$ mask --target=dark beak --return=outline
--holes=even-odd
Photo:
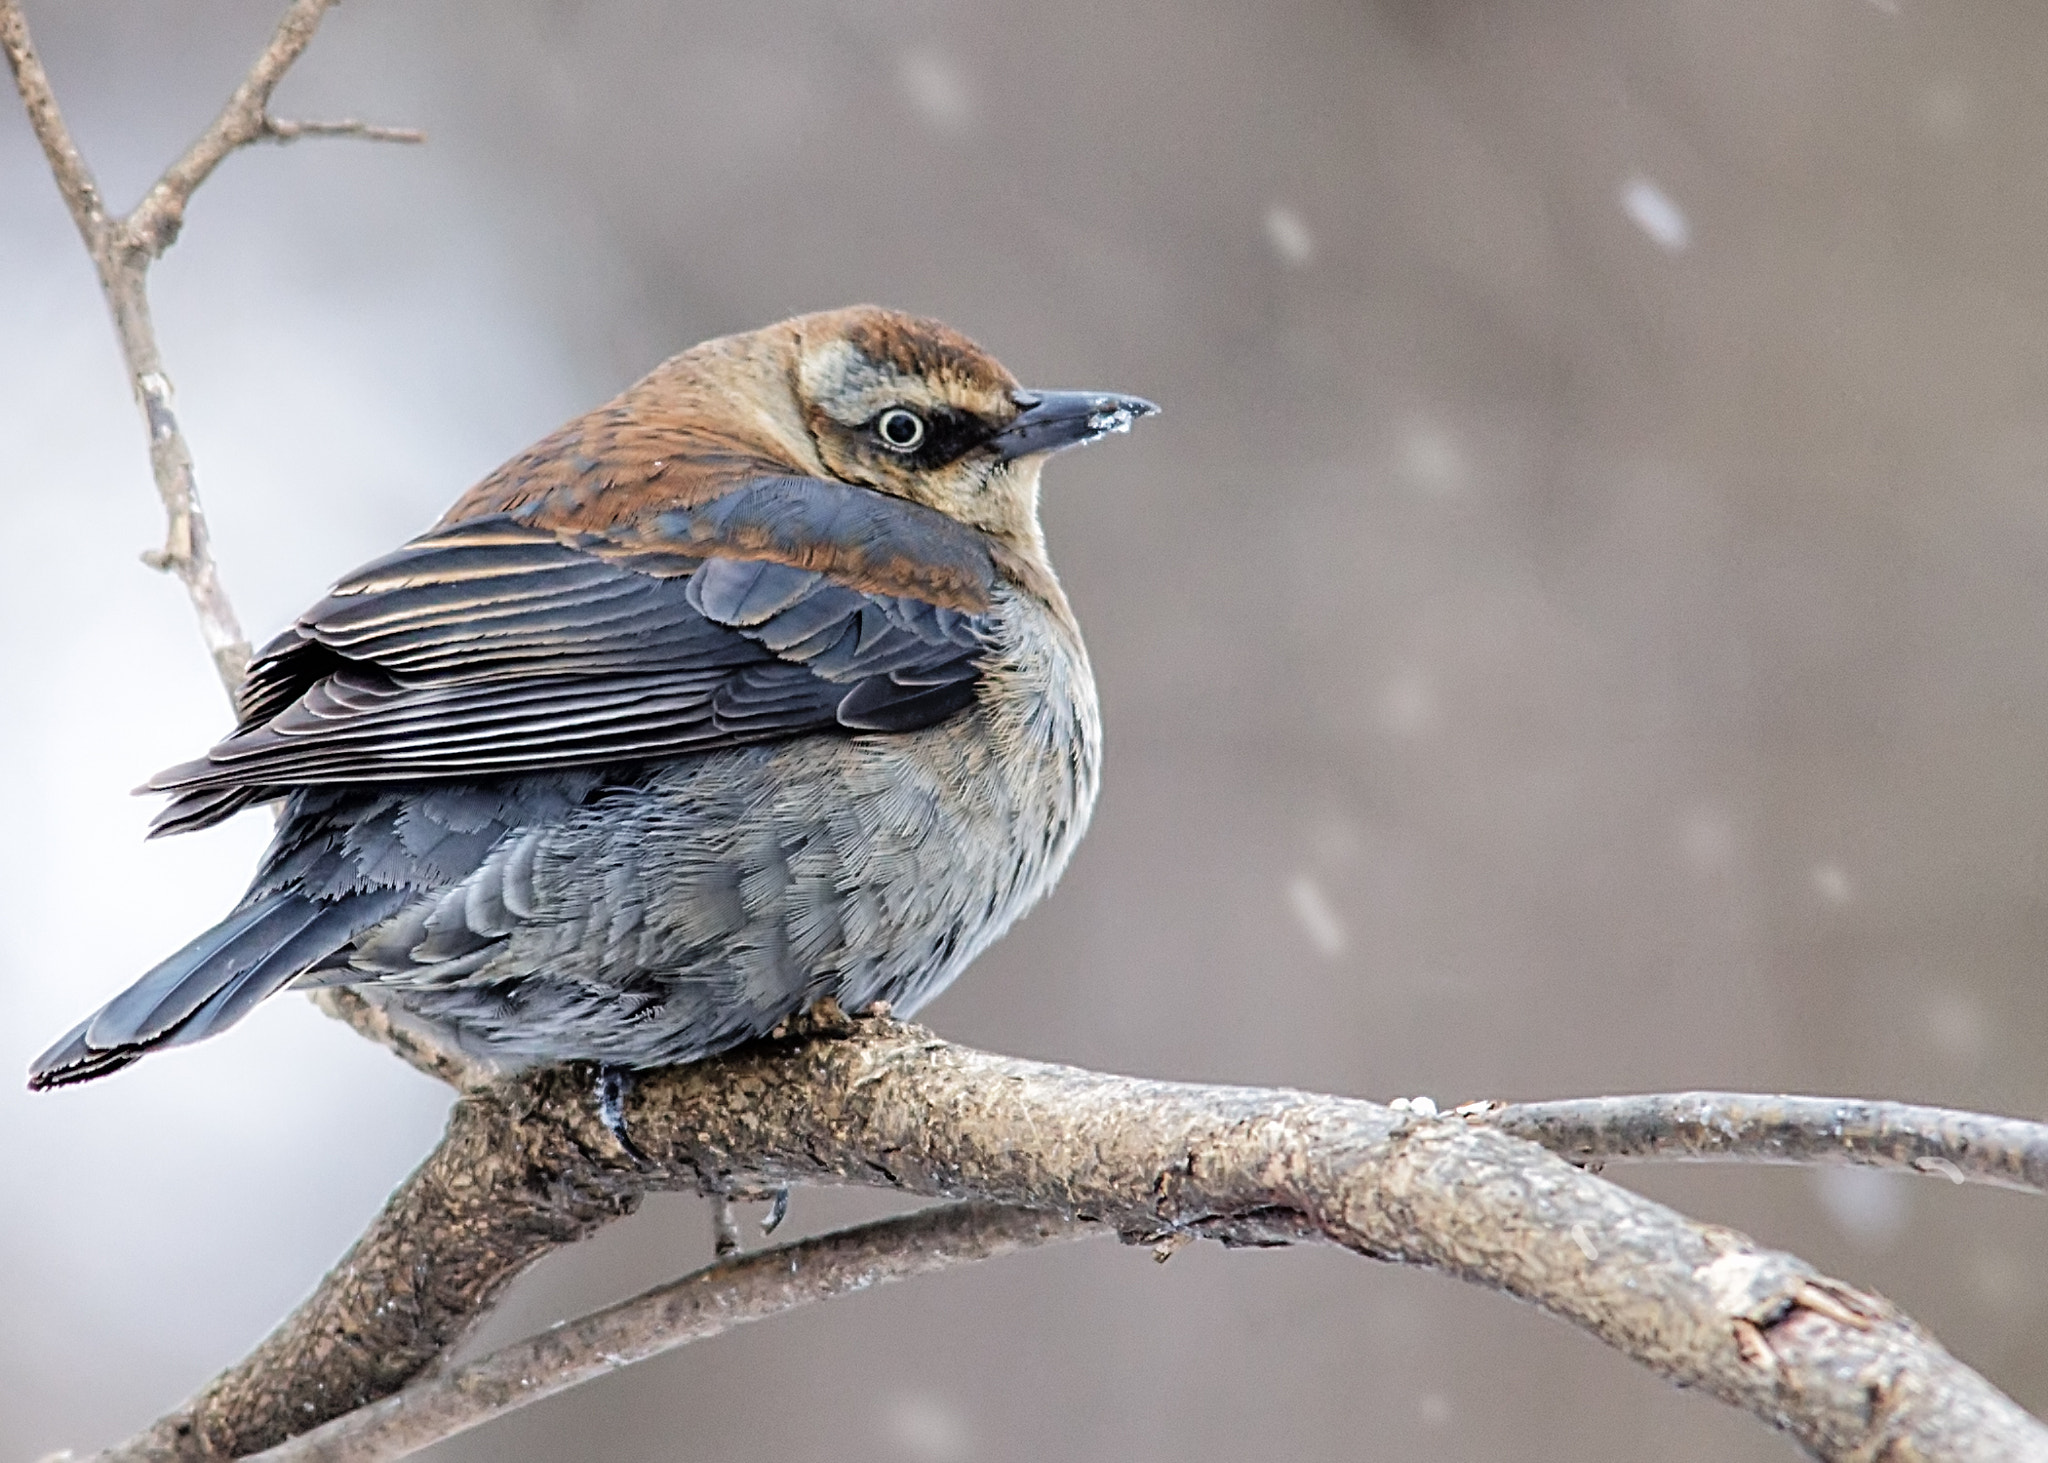
[[[1110,434],[1128,432],[1135,421],[1158,412],[1158,406],[1141,398],[1110,393],[1059,391],[1017,392],[1013,399],[1025,409],[987,443],[1004,460],[1049,453],[1092,442]]]

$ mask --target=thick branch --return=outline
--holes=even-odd
[[[588,1136],[520,1106],[532,1096],[510,1086],[457,1103],[444,1138],[305,1304],[244,1360],[209,1386],[196,1403],[106,1456],[125,1459],[241,1457],[397,1390],[459,1340],[522,1270],[542,1256],[636,1210],[645,1189],[612,1162],[610,1135],[597,1128],[598,1148],[581,1147]]]
[[[1476,1104],[1456,1112],[1537,1143],[1578,1163],[1645,1160],[1795,1164],[1840,1163],[1908,1171],[2038,1193],[2048,1192],[2048,1124],[1913,1104],[1847,1099],[1712,1092],[1693,1092],[1504,1105]]]
[[[742,1256],[734,1256],[594,1314],[508,1346],[443,1376],[432,1377],[261,1454],[253,1463],[374,1463],[394,1459],[614,1370],[758,1319],[870,1287],[1048,1243],[1103,1232],[1082,1221],[1001,1206],[961,1203],[885,1220]]]
[[[948,1045],[915,1028],[879,1021],[844,1039],[775,1045],[648,1077],[628,1117],[654,1168],[635,1168],[596,1118],[586,1070],[558,1068],[502,1082],[458,1103],[448,1143],[427,1162],[323,1287],[250,1358],[214,1383],[190,1407],[110,1458],[237,1457],[387,1393],[434,1360],[519,1268],[655,1187],[709,1190],[789,1182],[847,1182],[1010,1205],[1109,1224],[1132,1240],[1168,1244],[1208,1233],[1243,1243],[1317,1237],[1375,1258],[1427,1266],[1530,1300],[1680,1384],[1700,1388],[1788,1430],[1819,1457],[1870,1458],[1892,1443],[1930,1459],[2048,1458],[2048,1432],[1890,1307],[1728,1231],[1699,1225],[1480,1122],[1397,1113],[1376,1104],[1304,1094],[1141,1081],[1010,1059]],[[437,1196],[460,1192],[459,1218],[441,1217]]]
[[[352,1027],[357,1033],[386,1048],[422,1074],[441,1080],[461,1091],[479,1087],[500,1074],[497,1069],[437,1040],[435,1035],[394,1007],[387,1006],[352,987],[323,987],[309,992],[310,999],[323,1013]]]

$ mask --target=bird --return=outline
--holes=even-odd
[[[238,691],[236,728],[202,757],[162,771],[141,790],[169,794],[150,836],[206,829],[255,804],[277,805],[275,835],[236,907],[56,1042],[30,1069],[34,1090],[77,1084],[222,1032],[279,989],[350,986],[500,1071],[562,1061],[597,1064],[615,1133],[618,1084],[647,1069],[699,1060],[763,1035],[828,998],[846,1011],[916,1012],[1053,887],[1088,825],[1101,779],[1101,720],[1089,658],[1038,521],[1040,471],[1050,454],[1127,430],[1157,407],[1120,392],[1029,391],[990,354],[942,322],[863,304],[699,343],[512,459],[466,492],[427,532],[346,576],[253,657]]]

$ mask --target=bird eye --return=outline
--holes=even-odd
[[[914,451],[925,439],[927,430],[925,421],[914,412],[899,407],[886,410],[876,419],[875,430],[885,446],[896,452],[907,453]]]

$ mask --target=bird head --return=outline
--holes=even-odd
[[[1005,367],[967,338],[941,323],[864,305],[788,321],[795,353],[794,392],[821,464],[832,476],[915,501],[1019,548],[1036,545],[1039,469],[1049,453],[1123,430],[1157,408],[1138,398],[1102,393],[1028,392]]]
[[[614,401],[565,426],[471,490],[443,519],[444,524],[502,511],[563,531],[606,532],[669,507],[691,507],[762,475],[811,476],[854,484],[921,504],[986,535],[1029,564],[1044,564],[1037,514],[1039,470],[1050,453],[1124,430],[1157,408],[1140,398],[1105,392],[1030,391],[986,351],[940,322],[872,306],[858,306],[792,318],[756,331],[707,341],[662,364]]]

